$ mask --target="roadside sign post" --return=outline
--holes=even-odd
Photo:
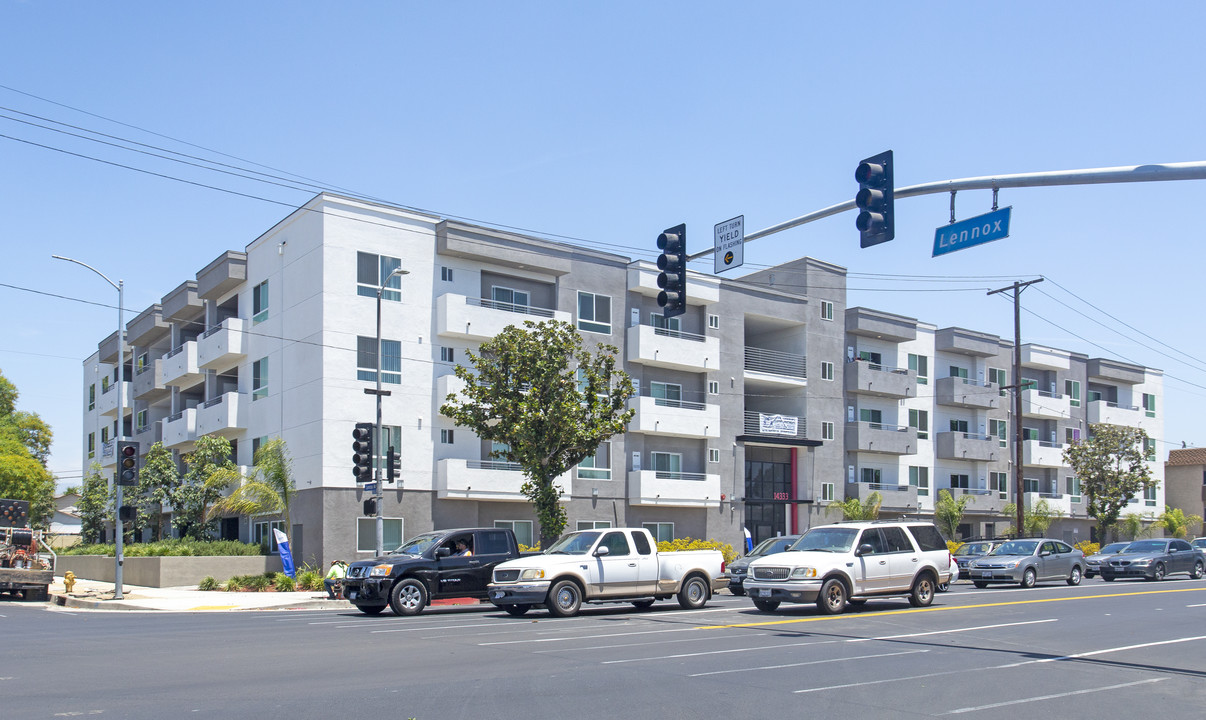
[[[744,228],[744,216],[742,215],[714,225],[714,272],[718,273],[741,266],[743,262]]]

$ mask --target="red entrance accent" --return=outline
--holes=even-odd
[[[791,490],[793,499],[797,499],[800,497],[798,487],[797,458],[798,447],[791,447]],[[795,534],[799,532],[798,509],[800,504],[793,502],[791,506],[791,523],[792,527],[788,529],[788,534]]]

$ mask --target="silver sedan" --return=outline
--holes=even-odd
[[[1004,543],[990,553],[971,562],[969,576],[977,588],[987,587],[991,583],[1015,583],[1025,588],[1033,587],[1038,581],[1063,580],[1070,585],[1078,585],[1081,581],[1084,565],[1084,556],[1082,552],[1059,540],[1043,538],[1012,540]]]

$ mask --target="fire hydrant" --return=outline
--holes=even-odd
[[[73,572],[69,570],[64,575],[64,583],[65,589],[67,593],[72,593],[76,578]]]

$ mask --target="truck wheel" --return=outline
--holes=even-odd
[[[654,606],[655,600],[645,600],[633,601],[632,604],[635,608],[642,609],[647,609]]]
[[[512,604],[500,606],[509,615],[518,617],[524,615],[531,609],[531,605],[517,605]]]
[[[817,607],[822,614],[833,615],[842,613],[845,608],[848,595],[845,585],[839,580],[834,577],[824,582],[816,601]]]
[[[386,605],[358,605],[357,608],[363,613],[367,615],[374,616],[380,614],[385,609]]]
[[[780,604],[780,601],[755,599],[753,601],[756,608],[761,611],[770,613],[776,611]]]
[[[735,596],[742,596],[746,595],[744,588],[740,587],[730,587],[730,593]]]
[[[929,573],[925,573],[916,579],[910,593],[909,598],[910,605],[914,607],[926,607],[932,604],[935,593],[935,584],[932,577]]]
[[[557,583],[551,588],[546,603],[546,607],[552,615],[559,617],[572,617],[578,614],[582,600],[582,593],[580,589],[573,581],[566,580]]]
[[[685,609],[698,609],[705,605],[709,596],[709,586],[699,575],[693,575],[685,580],[682,587],[677,595],[679,606]]]
[[[390,592],[390,606],[395,614],[402,616],[418,615],[423,610],[427,603],[427,592],[422,583],[413,578],[407,578],[396,582]]]
[[[980,581],[974,581],[973,584],[978,589],[983,589],[988,587],[988,583]]]

